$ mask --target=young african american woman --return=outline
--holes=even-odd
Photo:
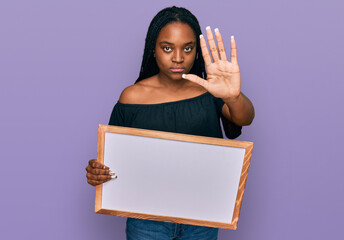
[[[205,28],[210,51],[208,51],[205,38],[201,33],[198,21],[194,15],[186,9],[173,6],[162,10],[155,16],[150,24],[146,37],[144,53],[139,77],[134,84],[124,89],[111,114],[109,125],[114,125],[164,131],[223,138],[220,123],[221,118],[226,136],[232,139],[240,135],[242,126],[251,124],[254,117],[254,109],[252,103],[241,91],[241,79],[237,56],[236,42],[233,35],[230,40],[231,49],[230,61],[227,57],[222,37],[218,29],[214,29],[215,39],[210,27]],[[191,240],[217,239],[218,232],[217,228],[206,227],[149,220],[127,218],[126,235],[128,240],[168,239]],[[115,173],[105,166],[92,158],[86,168],[88,183],[94,186],[101,184],[114,178]],[[216,47],[215,38],[217,42],[218,48]]]

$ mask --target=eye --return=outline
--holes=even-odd
[[[162,48],[165,50],[163,51],[170,52],[171,52],[171,48],[167,46]]]
[[[185,52],[191,52],[193,48],[191,47],[186,47],[185,50]]]

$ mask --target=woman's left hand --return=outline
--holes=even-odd
[[[193,82],[197,83],[203,87],[214,96],[221,99],[228,101],[234,101],[239,98],[240,92],[241,83],[240,72],[239,67],[237,59],[237,52],[236,45],[234,37],[231,37],[231,59],[230,63],[227,58],[222,37],[218,29],[215,29],[215,34],[217,42],[219,49],[217,49],[213,35],[210,27],[206,29],[209,46],[211,51],[212,61],[204,37],[200,37],[200,43],[203,57],[205,62],[207,73],[207,81],[193,74],[186,74],[182,77]]]

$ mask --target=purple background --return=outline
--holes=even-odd
[[[220,229],[219,239],[261,240],[274,239],[339,239],[342,235],[344,193],[342,172],[344,168],[341,135],[343,135],[343,80],[344,4],[338,0],[319,1],[303,0],[276,1],[272,0],[251,1],[124,1],[120,3],[113,1],[70,0],[50,1],[43,0],[19,1],[10,0],[0,2],[0,74],[1,166],[0,231],[3,239],[125,239],[125,218],[94,214],[94,188],[86,183],[85,168],[89,159],[96,157],[98,123],[107,124],[112,108],[125,87],[134,83],[138,75],[142,57],[145,37],[151,19],[162,8],[173,5],[186,7],[197,16],[204,32],[207,25],[219,28],[225,38],[228,52],[230,35],[235,34],[238,48],[238,59],[242,74],[242,91],[254,102],[256,117],[252,125],[244,128],[240,140],[253,141],[255,144],[237,231]]]

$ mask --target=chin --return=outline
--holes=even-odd
[[[179,73],[177,74],[173,74],[170,78],[173,80],[182,80],[183,79],[182,76],[183,73]]]

